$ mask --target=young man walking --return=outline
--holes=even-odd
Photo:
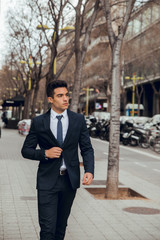
[[[92,183],[94,171],[94,155],[85,121],[84,116],[68,110],[69,99],[69,95],[66,81],[58,80],[48,84],[47,91],[48,100],[51,104],[51,108],[48,112],[33,119],[29,133],[26,138],[22,150],[22,155],[26,158],[40,161],[38,169],[37,178],[38,204],[38,208],[40,231],[40,240],[63,240],[64,238],[68,219],[75,195],[77,190],[80,186],[80,171],[78,153],[78,144],[80,148],[84,166],[85,173],[81,184],[88,185]],[[39,147],[37,150],[37,144]]]

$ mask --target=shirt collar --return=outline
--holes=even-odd
[[[60,114],[59,114],[56,112],[51,108],[51,116],[52,118],[56,118],[56,116],[63,115],[63,117],[64,119],[67,115],[67,110],[66,110]]]

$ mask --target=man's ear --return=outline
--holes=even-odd
[[[53,98],[52,97],[48,97],[48,101],[49,103],[53,103]]]

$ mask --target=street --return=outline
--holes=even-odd
[[[147,181],[160,187],[160,155],[155,153],[149,149],[144,149],[137,147],[132,147],[120,145],[120,158],[119,156],[120,169],[128,172]],[[99,139],[92,138],[92,143],[94,147],[95,153],[96,161],[102,161],[106,160],[106,165],[107,167],[108,151],[108,147],[109,143],[105,141],[103,141]]]

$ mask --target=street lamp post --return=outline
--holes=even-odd
[[[94,88],[90,88],[89,87],[81,89],[85,91],[86,91],[86,116],[88,116],[89,104],[89,93],[90,91],[94,91]]]
[[[45,30],[50,30],[50,29],[54,30],[55,28],[48,27],[47,25],[41,25],[41,24],[37,26],[37,29],[40,30],[44,29]],[[72,30],[76,29],[72,26],[67,26],[63,28],[58,29],[62,31]],[[56,62],[57,58],[56,55],[54,59],[53,74],[56,75]],[[54,42],[56,39],[56,30],[54,33],[53,39],[54,37]]]
[[[135,97],[135,81],[137,80],[141,80],[144,78],[142,77],[136,77],[135,73],[133,73],[133,77],[131,77],[131,78],[127,76],[127,77],[124,78],[127,80],[131,79],[133,83],[132,92],[132,114],[130,115],[134,116],[134,111]]]

